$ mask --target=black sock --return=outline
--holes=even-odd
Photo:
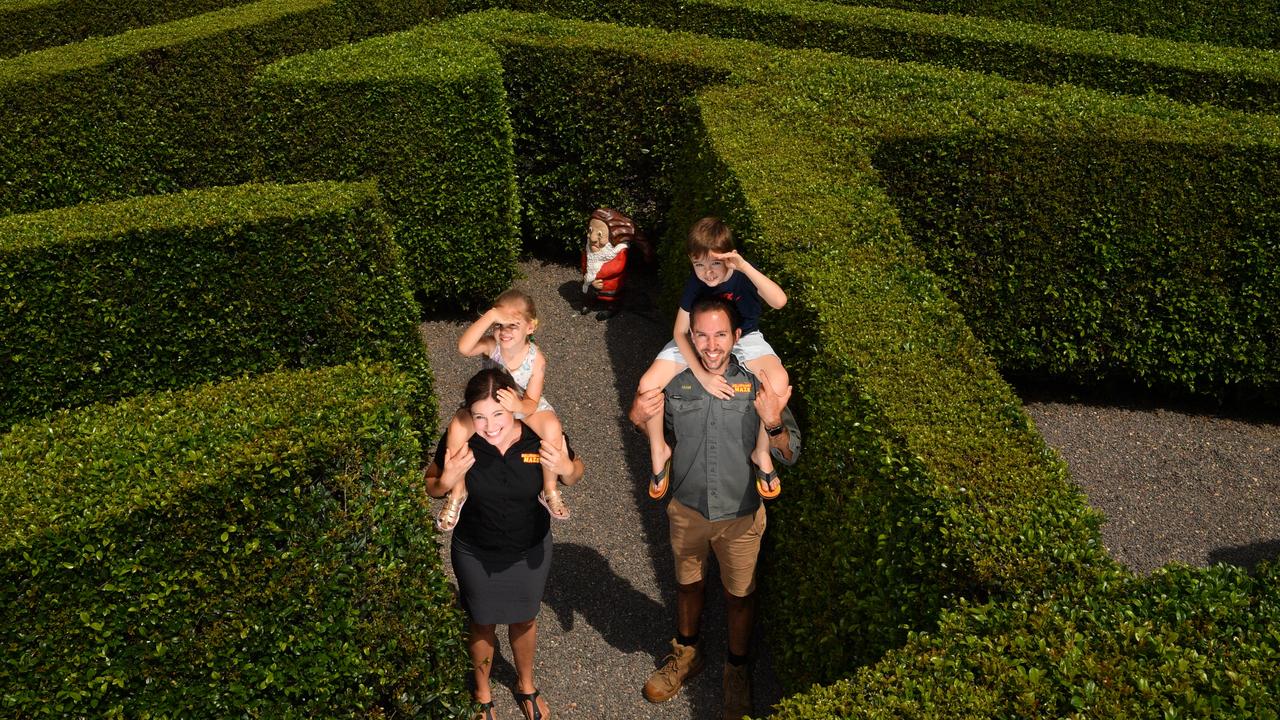
[[[730,665],[739,667],[747,664],[748,660],[748,655],[737,655],[730,651],[727,655],[727,660]]]
[[[677,633],[676,640],[680,645],[688,647],[696,645],[699,639],[698,633],[691,636],[686,636],[678,634]]]

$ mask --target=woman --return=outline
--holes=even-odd
[[[463,402],[474,424],[475,434],[454,452],[446,453],[443,439],[426,474],[427,493],[441,498],[459,483],[465,483],[467,499],[451,541],[451,556],[463,606],[469,617],[469,648],[475,683],[475,698],[480,707],[476,720],[495,720],[489,677],[496,641],[496,624],[507,624],[517,678],[515,697],[526,720],[549,720],[550,712],[533,681],[533,664],[536,646],[536,619],[550,569],[552,545],[548,512],[538,501],[545,473],[556,475],[566,486],[576,483],[583,475],[582,462],[572,459],[570,453],[542,440],[498,402],[498,392],[505,389],[517,392],[514,380],[500,368],[480,370],[467,384]]]

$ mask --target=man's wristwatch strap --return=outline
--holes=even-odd
[[[765,429],[766,432],[769,437],[776,437],[782,434],[784,427],[784,423],[780,423],[775,427],[770,427],[766,426]]]

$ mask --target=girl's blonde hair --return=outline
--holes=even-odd
[[[536,324],[538,320],[536,306],[532,297],[527,293],[518,289],[512,288],[501,294],[493,303],[495,307],[500,306],[513,307],[518,304],[523,305],[523,311],[526,321]]]
[[[690,228],[687,238],[687,251],[690,258],[699,258],[712,252],[721,253],[729,252],[735,249],[732,231],[722,220],[712,215],[699,220]]]

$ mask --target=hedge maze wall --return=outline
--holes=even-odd
[[[2,606],[41,618],[36,630],[4,625],[6,692],[0,703],[21,715],[107,714],[145,705],[157,716],[289,713],[280,698],[308,699],[295,714],[447,717],[465,713],[459,628],[409,485],[419,449],[411,428],[430,430],[430,376],[410,328],[421,308],[467,307],[512,279],[517,252],[572,253],[582,214],[601,203],[632,212],[661,244],[664,268],[681,273],[678,237],[693,218],[712,211],[730,218],[750,255],[792,298],[765,328],[791,368],[808,443],[786,501],[774,509],[762,594],[778,674],[795,694],[779,717],[1250,716],[1277,696],[1276,570],[1170,569],[1144,580],[1119,569],[1099,545],[1096,516],[1028,420],[1001,371],[1249,398],[1272,407],[1279,401],[1280,67],[1272,16],[1216,5],[1231,23],[1190,12],[1178,28],[1154,5],[1120,28],[1101,4],[1091,29],[1042,4],[945,16],[922,6],[886,8],[776,0],[457,2],[444,7],[271,0],[180,18],[156,13],[110,27],[121,35],[80,40],[70,4],[10,3],[0,17],[45,18],[49,37],[0,62],[0,268],[7,423],[24,417],[0,443],[0,504],[17,509],[5,534]],[[285,608],[264,625],[258,606],[220,610],[209,653],[163,641],[198,673],[235,676],[225,697],[206,678],[169,673],[154,640],[186,633],[181,607],[229,608],[226,593],[261,586]],[[245,628],[295,621],[293,563],[304,557],[336,622],[301,640],[325,661],[281,660],[268,632],[234,639]],[[180,570],[156,568],[175,605],[159,607],[157,586],[124,581],[122,556],[199,537]],[[94,428],[151,427],[178,407],[242,418],[147,432],[141,456],[125,430],[103,438]],[[412,570],[412,590],[354,601],[349,588]],[[52,667],[74,680],[48,709],[38,703],[54,686],[26,679]],[[327,653],[348,637],[389,638],[384,653]],[[219,464],[214,484],[197,444],[254,460]],[[390,519],[374,542],[353,528],[363,512]],[[293,534],[277,515],[338,539],[333,548]],[[104,673],[93,659],[106,652],[130,660],[122,672]],[[370,499],[333,516],[334,495]],[[194,478],[159,493],[160,472]],[[122,608],[146,609],[142,626],[122,622]],[[1146,30],[1169,39],[1112,35],[1099,29]],[[208,588],[209,573],[234,575],[230,588]],[[104,515],[71,507],[101,497]],[[76,469],[81,456],[120,458]],[[89,589],[118,587],[119,603]],[[50,637],[78,637],[53,653]],[[1249,47],[1185,44],[1187,38]]]

